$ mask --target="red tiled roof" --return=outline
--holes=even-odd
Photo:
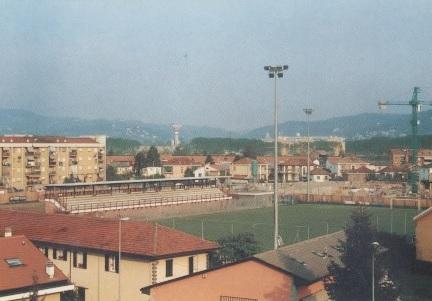
[[[318,167],[316,168],[315,168],[311,171],[310,172],[311,175],[328,175],[332,174],[328,170]]]
[[[200,165],[200,166],[205,164],[205,161],[206,157],[204,156],[165,156],[161,158],[162,164],[163,165]]]
[[[380,173],[404,173],[409,171],[409,165],[405,164],[406,165],[397,166],[391,165],[386,167],[381,170],[380,169]]]
[[[307,157],[301,156],[279,156],[278,159],[278,165],[295,166],[307,166]],[[273,166],[274,164],[274,157],[270,156],[260,156],[262,157],[258,157],[258,159],[264,161],[268,164]],[[313,165],[312,160],[310,160],[308,164]]]
[[[53,136],[14,136],[0,136],[0,143],[97,143],[96,139],[89,137],[75,137]]]
[[[114,163],[123,162],[127,162],[131,165],[133,165],[135,158],[133,155],[115,155],[113,156],[106,156],[106,162],[108,165]]]
[[[330,163],[335,164],[366,164],[368,163],[356,157],[329,157],[328,159]]]
[[[20,236],[4,237],[0,237],[0,291],[15,290],[32,286],[34,281],[33,278],[37,276],[37,283],[40,285],[53,284],[62,281],[66,282],[69,279],[56,267],[54,267],[54,274],[53,278],[49,278],[46,272],[46,264],[48,260],[25,236],[19,235]],[[10,267],[5,260],[13,258],[20,259],[23,264],[22,266]]]
[[[6,227],[11,227],[14,233],[25,235],[32,241],[36,241],[104,251],[118,252],[118,232],[119,224],[118,220],[89,217],[75,216],[63,214],[45,214],[6,210],[0,210],[0,231]],[[186,253],[197,253],[218,248],[218,244],[167,227],[147,222],[133,221],[123,221],[122,226],[122,249],[125,253],[142,256],[155,257],[165,257],[171,255]]]
[[[367,174],[374,173],[374,171],[370,169],[365,166],[362,166],[356,169],[351,171],[347,171],[346,173],[350,173],[363,174]]]

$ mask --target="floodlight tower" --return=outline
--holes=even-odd
[[[313,110],[312,108],[307,108],[303,109],[304,112],[307,116],[307,134],[308,138],[307,143],[307,200],[308,204],[310,201],[310,115],[312,114]]]
[[[432,106],[432,102],[426,102],[418,100],[418,96],[421,91],[419,87],[414,87],[412,97],[409,102],[394,102],[382,101],[378,102],[379,109],[385,109],[386,105],[407,106],[411,106],[412,110],[412,117],[410,122],[411,126],[411,149],[412,153],[411,162],[413,166],[413,170],[409,172],[408,181],[411,187],[411,193],[418,193],[418,182],[419,180],[417,164],[418,166],[418,152],[420,147],[418,137],[418,126],[420,122],[418,115],[421,110],[421,105],[427,105]]]
[[[263,70],[268,71],[269,78],[274,79],[274,249],[277,249],[279,246],[280,239],[278,227],[278,116],[277,93],[277,79],[283,77],[284,71],[288,70],[288,65],[276,65],[272,66],[265,66]]]

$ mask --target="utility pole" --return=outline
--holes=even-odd
[[[277,93],[277,78],[282,78],[284,71],[288,70],[288,65],[276,65],[274,66],[265,66],[263,70],[268,71],[269,78],[274,79],[274,249],[278,249],[279,245],[278,214],[278,116]]]
[[[313,110],[314,109],[308,108],[303,109],[307,117],[307,163],[307,201],[309,204],[310,200],[310,124],[310,115],[312,114]]]
[[[408,181],[410,185],[412,193],[418,193],[419,180],[418,169],[418,152],[420,147],[418,137],[418,126],[420,122],[418,115],[421,110],[421,105],[427,105],[432,106],[432,102],[427,102],[421,101],[417,98],[420,92],[420,87],[414,87],[412,97],[409,102],[394,102],[382,101],[378,102],[379,109],[384,109],[387,105],[402,106],[411,106],[412,110],[412,117],[410,122],[411,126],[411,150],[412,154],[411,159],[412,169],[409,173],[408,177]]]

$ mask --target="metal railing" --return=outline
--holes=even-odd
[[[168,197],[156,197],[143,199],[127,200],[103,201],[89,203],[71,204],[64,203],[63,205],[69,213],[80,213],[100,211],[104,211],[126,209],[134,208],[153,207],[168,205],[176,205],[188,203],[193,203],[214,201],[218,200],[231,199],[231,197],[221,193],[214,194],[206,194],[188,195]]]

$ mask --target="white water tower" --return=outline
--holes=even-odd
[[[182,127],[182,125],[178,124],[172,124],[171,126],[173,130],[173,136],[172,145],[173,149],[180,145],[180,131]]]

